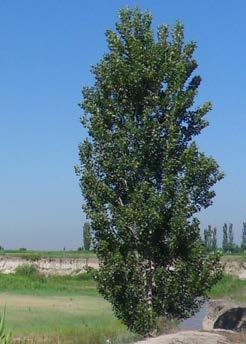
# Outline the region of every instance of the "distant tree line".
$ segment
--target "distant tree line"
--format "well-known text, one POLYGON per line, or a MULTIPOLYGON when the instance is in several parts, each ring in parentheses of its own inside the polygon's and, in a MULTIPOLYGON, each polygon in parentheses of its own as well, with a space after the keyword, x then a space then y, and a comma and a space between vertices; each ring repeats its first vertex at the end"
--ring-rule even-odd
POLYGON ((223 231, 222 248, 218 247, 217 240, 217 229, 216 227, 212 228, 213 227, 209 225, 208 227, 204 229, 204 240, 203 238, 204 245, 209 252, 214 251, 221 248, 224 253, 236 253, 245 252, 246 250, 246 222, 243 223, 243 224, 241 240, 241 244, 237 245, 234 241, 233 223, 230 223, 229 226, 226 222, 223 226, 223 231))
MULTIPOLYGON (((217 233, 218 235, 217 228, 210 225, 204 229, 204 237, 203 241, 207 251, 211 252, 222 249, 223 253, 235 253, 246 252, 246 222, 243 222, 243 225, 241 238, 241 242, 238 246, 234 241, 234 236, 233 225, 231 222, 230 224, 224 223, 223 230, 222 247, 218 247, 217 233)), ((85 251, 93 250, 93 243, 90 223, 85 222, 83 226, 83 242, 82 246, 77 250, 87 250, 85 251)))

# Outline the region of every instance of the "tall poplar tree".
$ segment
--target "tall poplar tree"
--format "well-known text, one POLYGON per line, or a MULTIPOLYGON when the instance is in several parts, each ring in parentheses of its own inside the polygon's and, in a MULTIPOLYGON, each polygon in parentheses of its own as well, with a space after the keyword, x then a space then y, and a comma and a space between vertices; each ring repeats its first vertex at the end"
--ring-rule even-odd
POLYGON ((90 250, 91 248, 92 239, 91 232, 90 224, 87 222, 85 222, 83 226, 83 246, 85 250, 90 250))
POLYGON ((213 249, 213 230, 211 226, 212 225, 208 225, 208 229, 207 227, 204 231, 204 243, 206 247, 206 248, 208 251, 212 251, 213 249))
POLYGON ((217 229, 215 226, 212 233, 212 250, 214 250, 214 252, 217 248, 217 229))
POLYGON ((228 251, 229 244, 228 233, 228 227, 226 223, 223 226, 223 235, 222 248, 224 252, 228 251))
POLYGON ((211 107, 209 102, 196 107, 194 103, 201 80, 200 76, 192 74, 198 66, 193 54, 197 44, 193 42, 185 42, 183 25, 177 22, 171 30, 165 25, 160 25, 155 36, 152 26, 152 16, 147 12, 142 12, 138 9, 122 9, 119 14, 119 20, 116 24, 116 30, 110 30, 106 32, 108 51, 92 69, 95 80, 94 86, 84 88, 81 106, 83 110, 82 123, 88 131, 88 136, 80 146, 81 167, 77 168, 85 201, 84 209, 91 222, 95 244, 95 249, 101 266, 96 274, 99 290, 105 298, 111 302, 115 313, 131 330, 145 335, 153 332, 157 325, 157 318, 161 316, 183 318, 187 317, 197 310, 206 297, 207 291, 220 276, 219 259, 217 255, 205 255, 200 238, 199 222, 195 214, 210 205, 215 194, 211 187, 223 177, 215 160, 200 152, 193 139, 209 124, 204 117, 211 107))
POLYGON ((244 252, 246 249, 246 222, 243 222, 242 238, 241 244, 241 248, 244 252))
POLYGON ((228 238, 228 247, 231 252, 234 250, 234 241, 233 228, 233 224, 230 223, 229 225, 228 238))

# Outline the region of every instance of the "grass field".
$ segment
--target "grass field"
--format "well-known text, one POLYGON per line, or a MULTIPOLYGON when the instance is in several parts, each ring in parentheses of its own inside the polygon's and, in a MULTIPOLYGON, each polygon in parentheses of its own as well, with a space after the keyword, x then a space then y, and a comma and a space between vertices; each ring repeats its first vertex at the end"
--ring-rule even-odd
POLYGON ((81 258, 96 257, 96 256, 93 252, 89 251, 83 251, 85 250, 79 251, 41 251, 29 250, 25 250, 19 249, 21 250, 0 250, 0 256, 17 257, 19 257, 34 260, 34 259, 45 258, 81 258))
MULTIPOLYGON (((29 250, 18 249, 14 250, 0 250, 0 256, 19 257, 30 259, 47 258, 86 258, 91 257, 96 258, 95 252, 82 250, 83 251, 78 251, 73 250, 67 251, 59 250, 61 251, 45 251, 29 250)), ((224 255, 222 258, 223 261, 246 261, 246 253, 241 253, 243 254, 236 254, 224 255)))
POLYGON ((7 305, 6 321, 14 336, 16 342, 23 343, 27 342, 40 343, 48 342, 49 343, 69 343, 92 344, 106 344, 108 339, 112 343, 125 343, 134 340, 134 336, 127 331, 127 330, 113 315, 109 304, 104 301, 101 297, 95 296, 73 296, 68 297, 60 296, 42 296, 16 295, 5 293, 0 293, 1 304, 7 305))
POLYGON ((127 330, 113 315, 110 305, 99 296, 94 281, 86 274, 82 274, 74 277, 68 276, 61 277, 55 276, 45 278, 35 273, 31 275, 4 275, 0 274, 0 307, 7 306, 6 323, 12 332, 16 343, 69 343, 92 344, 106 344, 109 339, 111 344, 120 343, 128 343, 138 338, 127 331, 127 330))

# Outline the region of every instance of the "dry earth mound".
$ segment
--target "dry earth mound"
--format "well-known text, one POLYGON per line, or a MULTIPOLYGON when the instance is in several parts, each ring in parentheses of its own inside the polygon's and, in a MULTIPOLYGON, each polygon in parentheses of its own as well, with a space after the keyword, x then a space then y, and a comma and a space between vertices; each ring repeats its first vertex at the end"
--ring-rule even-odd
POLYGON ((231 343, 227 338, 222 335, 213 333, 202 332, 196 331, 187 331, 185 332, 181 332, 173 334, 165 335, 155 338, 151 338, 135 343, 138 344, 229 344, 231 343))

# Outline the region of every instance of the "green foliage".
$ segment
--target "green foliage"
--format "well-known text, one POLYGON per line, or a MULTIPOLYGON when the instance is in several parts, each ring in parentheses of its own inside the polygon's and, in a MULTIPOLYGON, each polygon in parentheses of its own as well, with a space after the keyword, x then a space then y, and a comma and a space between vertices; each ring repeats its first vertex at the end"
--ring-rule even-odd
POLYGON ((234 243, 233 227, 233 224, 229 224, 229 228, 228 239, 229 243, 228 241, 229 248, 228 246, 229 250, 232 250, 234 243))
POLYGON ((26 276, 37 276, 38 273, 37 266, 32 264, 31 265, 27 264, 25 264, 17 266, 16 270, 15 268, 15 273, 19 275, 26 276))
POLYGON ((37 266, 33 264, 29 265, 30 264, 25 264, 23 265, 19 265, 15 270, 15 274, 31 280, 36 281, 41 283, 45 283, 46 281, 45 275, 39 272, 37 266))
POLYGON ((225 223, 223 227, 223 237, 222 248, 224 252, 231 253, 238 253, 242 250, 241 249, 238 245, 237 246, 234 242, 233 228, 233 224, 229 224, 229 228, 226 223, 225 223))
POLYGON ((228 242, 229 244, 228 235, 228 228, 226 222, 223 227, 223 237, 222 248, 224 252, 228 251, 228 242))
POLYGON ((217 229, 215 228, 211 229, 213 228, 209 225, 204 231, 204 243, 206 248, 208 252, 213 251, 215 251, 217 248, 217 229))
POLYGON ((85 224, 84 222, 83 229, 83 239, 84 249, 88 251, 91 249, 91 245, 92 239, 90 225, 87 221, 85 224))
POLYGON ((10 344, 11 342, 11 332, 6 329, 5 326, 5 310, 6 310, 4 307, 4 311, 2 313, 0 323, 0 344, 10 344))
POLYGON ((212 249, 214 252, 217 248, 217 229, 215 226, 212 233, 212 249))
POLYGON ((94 87, 84 87, 81 106, 84 111, 81 122, 88 130, 89 136, 80 147, 81 167, 76 170, 80 176, 82 191, 86 202, 83 208, 90 219, 97 252, 100 262, 100 268, 96 276, 100 292, 111 302, 115 313, 131 330, 146 335, 156 330, 158 317, 186 318, 197 311, 207 295, 207 291, 221 276, 218 254, 205 255, 200 238, 199 222, 195 215, 198 211, 211 205, 215 193, 211 189, 215 183, 223 177, 215 160, 199 151, 194 139, 208 123, 203 117, 212 108, 209 102, 197 107, 193 104, 201 81, 200 76, 192 75, 198 65, 193 56, 196 46, 194 42, 185 43, 183 25, 177 22, 171 30, 165 25, 159 26, 156 40, 152 27, 152 16, 148 13, 143 13, 138 9, 122 9, 116 24, 116 31, 108 30, 106 34, 109 51, 92 70, 95 77, 94 87))
POLYGON ((242 238, 241 247, 242 251, 246 251, 246 222, 243 223, 242 238))
POLYGON ((19 249, 20 252, 24 252, 28 250, 27 249, 22 247, 22 248, 19 249))
POLYGON ((217 248, 217 229, 215 227, 213 228, 209 225, 207 229, 204 230, 204 243, 208 252, 213 251, 215 251, 217 248))

